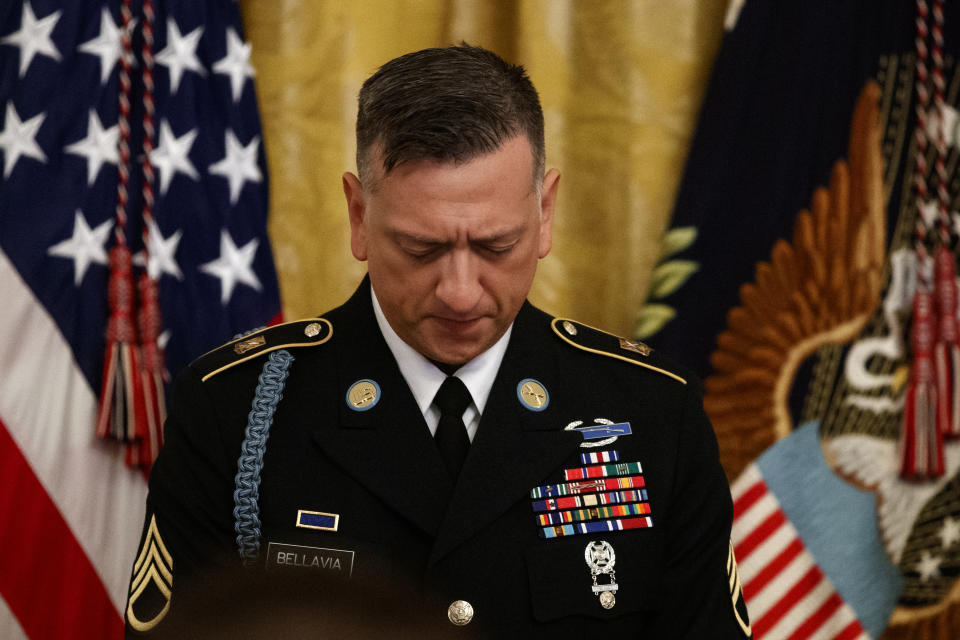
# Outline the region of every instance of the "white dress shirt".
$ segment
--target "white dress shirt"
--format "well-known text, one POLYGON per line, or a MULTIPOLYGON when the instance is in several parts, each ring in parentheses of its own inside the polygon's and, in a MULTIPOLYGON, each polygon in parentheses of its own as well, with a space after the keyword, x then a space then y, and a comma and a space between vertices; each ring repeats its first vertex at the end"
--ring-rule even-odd
MULTIPOLYGON (((386 320, 372 286, 371 293, 375 316, 382 334, 399 367, 401 373, 411 391, 432 435, 436 432, 441 412, 432 402, 447 374, 401 339, 386 320)), ((473 441, 494 380, 499 369, 512 331, 512 322, 504 335, 490 348, 459 368, 454 374, 464 383, 470 393, 472 400, 462 417, 469 440, 473 441)))

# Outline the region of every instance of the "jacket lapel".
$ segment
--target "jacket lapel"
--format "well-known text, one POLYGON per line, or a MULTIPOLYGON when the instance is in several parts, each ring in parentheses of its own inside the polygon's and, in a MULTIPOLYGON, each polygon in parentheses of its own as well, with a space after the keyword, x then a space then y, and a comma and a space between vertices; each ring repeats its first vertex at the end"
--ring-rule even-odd
POLYGON ((370 298, 369 281, 365 278, 359 289, 344 306, 326 315, 333 325, 340 401, 337 424, 316 429, 313 438, 321 450, 354 479, 428 534, 436 535, 453 488, 433 440, 410 391, 377 326, 370 298), (372 380, 380 386, 379 401, 366 411, 355 411, 347 405, 346 396, 351 385, 362 379, 372 380))
POLYGON ((582 439, 578 433, 563 430, 563 421, 556 411, 552 402, 542 411, 528 410, 517 398, 517 384, 526 378, 535 378, 550 390, 558 368, 552 357, 555 350, 544 344, 549 330, 546 317, 526 303, 516 319, 508 348, 493 386, 475 438, 472 444, 438 534, 428 565, 432 565, 487 524, 505 512, 518 500, 523 498, 577 449, 582 439))

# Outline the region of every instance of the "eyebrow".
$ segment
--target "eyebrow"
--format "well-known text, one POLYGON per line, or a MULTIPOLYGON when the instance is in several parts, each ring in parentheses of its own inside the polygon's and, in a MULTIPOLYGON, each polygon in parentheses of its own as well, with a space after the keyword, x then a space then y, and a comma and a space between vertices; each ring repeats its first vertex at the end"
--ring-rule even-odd
MULTIPOLYGON (((391 233, 395 240, 433 246, 443 246, 455 244, 448 241, 420 234, 405 232, 394 228, 391 233)), ((525 228, 524 224, 516 227, 499 232, 486 236, 470 238, 469 241, 472 244, 495 244, 498 242, 514 238, 522 234, 525 228)))

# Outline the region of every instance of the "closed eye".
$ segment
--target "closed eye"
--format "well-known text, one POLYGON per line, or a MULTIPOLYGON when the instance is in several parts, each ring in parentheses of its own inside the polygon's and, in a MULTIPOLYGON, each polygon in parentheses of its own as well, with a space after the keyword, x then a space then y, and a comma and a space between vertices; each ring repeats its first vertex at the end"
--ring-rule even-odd
POLYGON ((505 255, 512 251, 516 246, 518 242, 513 242, 508 244, 479 244, 478 247, 481 251, 497 256, 505 255))
POLYGON ((409 256, 417 260, 426 261, 439 256, 443 253, 446 245, 439 245, 422 246, 410 247, 402 247, 403 251, 409 256))
POLYGON ((425 260, 440 255, 445 249, 449 247, 449 243, 442 242, 431 239, 399 233, 395 233, 394 238, 398 247, 402 252, 411 257, 418 260, 425 260))

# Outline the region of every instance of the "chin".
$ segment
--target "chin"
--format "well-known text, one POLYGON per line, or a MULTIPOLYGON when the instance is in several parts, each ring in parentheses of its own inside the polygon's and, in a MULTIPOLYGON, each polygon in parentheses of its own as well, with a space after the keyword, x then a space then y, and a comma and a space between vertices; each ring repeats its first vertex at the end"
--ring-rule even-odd
POLYGON ((458 367, 463 365, 482 353, 484 349, 478 347, 473 345, 466 347, 462 345, 455 345, 446 346, 438 345, 438 348, 431 349, 428 358, 437 362, 448 365, 458 367))
POLYGON ((453 367, 459 367, 464 365, 477 356, 481 352, 469 352, 467 356, 460 353, 451 353, 448 351, 441 354, 437 354, 437 357, 431 358, 437 362, 453 367))

